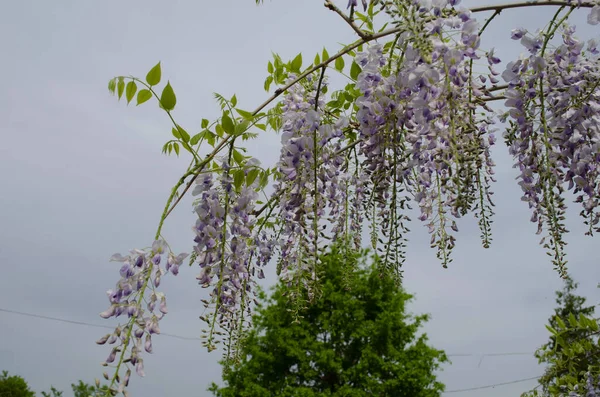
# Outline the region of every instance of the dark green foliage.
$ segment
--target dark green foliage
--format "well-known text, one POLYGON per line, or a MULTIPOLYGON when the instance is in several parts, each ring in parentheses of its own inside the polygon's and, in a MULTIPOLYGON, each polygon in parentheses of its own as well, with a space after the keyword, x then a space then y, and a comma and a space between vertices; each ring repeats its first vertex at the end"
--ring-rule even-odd
MULTIPOLYGON (((0 397, 35 397, 35 392, 29 389, 27 382, 21 376, 8 376, 8 371, 3 371, 0 377, 0 397)), ((90 385, 85 383, 80 380, 78 384, 71 384, 74 397, 97 397, 104 396, 108 388, 106 385, 102 386, 90 385)), ((41 393, 43 397, 64 397, 63 392, 58 390, 52 385, 49 392, 42 391, 41 393)))
MULTIPOLYGON (((51 388, 50 392, 46 392, 42 391, 42 396, 45 397, 61 397, 63 396, 63 392, 58 390, 53 386, 51 386, 51 388)), ((87 395, 84 397, 88 397, 87 395)))
MULTIPOLYGON (((548 365, 543 376, 539 380, 539 385, 544 395, 554 395, 560 391, 559 386, 566 385, 585 384, 587 379, 586 373, 590 371, 596 375, 600 369, 600 347, 598 339, 598 322, 593 317, 595 310, 595 306, 585 306, 586 298, 575 294, 578 284, 569 277, 567 277, 562 291, 556 291, 556 302, 558 306, 555 310, 555 314, 550 318, 547 327, 551 334, 549 341, 540 348, 535 355, 539 362, 548 365)), ((539 395, 534 392, 529 395, 539 395)))
MULTIPOLYGON (((357 264, 362 258, 344 259, 338 251, 323 257, 320 294, 310 306, 301 313, 304 317, 296 324, 289 308, 289 299, 282 294, 286 289, 282 283, 278 284, 272 297, 266 300, 267 305, 259 308, 254 319, 254 327, 244 341, 239 362, 224 368, 225 387, 219 388, 214 382, 210 389, 217 397, 324 396, 356 397, 363 396, 428 397, 439 396, 445 387, 436 378, 434 372, 447 359, 445 353, 427 345, 427 335, 417 335, 421 325, 428 319, 427 315, 413 316, 406 313, 406 304, 413 298, 394 284, 393 280, 387 276, 381 277, 376 263, 366 268, 357 264)), ((260 300, 266 301, 263 293, 260 300)))
POLYGON ((8 371, 2 371, 2 373, 0 376, 0 397, 34 397, 35 393, 30 389, 26 381, 22 377, 18 376, 8 376, 8 371))
POLYGON ((80 380, 78 384, 71 384, 71 389, 72 387, 74 397, 97 397, 104 396, 109 387, 105 385, 99 387, 95 385, 90 385, 85 383, 80 380))

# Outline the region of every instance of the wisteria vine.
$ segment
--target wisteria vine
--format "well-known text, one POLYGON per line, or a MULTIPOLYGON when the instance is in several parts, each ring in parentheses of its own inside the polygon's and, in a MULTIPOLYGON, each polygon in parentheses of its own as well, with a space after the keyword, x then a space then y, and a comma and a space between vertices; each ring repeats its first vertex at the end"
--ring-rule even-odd
POLYGON ((121 75, 109 81, 110 92, 140 105, 154 97, 172 122, 172 138, 163 147, 164 154, 190 153, 191 163, 170 193, 151 247, 111 257, 122 264, 116 288, 108 292, 110 307, 100 315, 104 318, 127 316, 126 322, 97 342, 114 345, 104 365, 115 367, 112 375, 105 373, 111 395, 126 394, 132 370, 144 376, 143 352, 152 353, 152 336, 160 333, 159 322, 167 312, 165 295, 157 290, 166 274, 177 275, 184 260, 199 266, 198 283, 210 292, 204 302, 205 346, 213 351, 220 342, 227 360, 235 360, 251 315, 258 280, 264 278, 264 267, 272 261, 277 262, 277 274, 287 283, 292 310, 300 322, 303 308, 319 293, 320 255, 332 244, 339 244, 348 254, 363 247, 363 230, 368 230, 371 244, 383 261, 381 271, 401 281, 412 203, 418 207, 418 218, 431 234, 431 245, 445 268, 450 264, 458 230, 456 219, 472 213, 477 219, 484 248, 492 243, 494 162, 490 153, 500 129, 519 172, 518 181, 543 243, 560 275, 566 275, 565 232, 566 191, 574 193, 590 235, 599 230, 600 104, 600 64, 596 40, 579 40, 568 18, 580 8, 588 9, 588 24, 600 23, 600 4, 596 0, 524 2, 466 8, 457 0, 363 1, 349 0, 347 12, 327 0, 325 6, 343 18, 360 38, 331 56, 324 50, 305 68, 301 54, 286 63, 277 54, 268 64, 265 91, 277 86, 272 96, 252 112, 240 109, 235 95, 229 99, 215 93, 222 115, 212 123, 203 118, 201 131, 191 136, 172 116, 177 99, 169 81, 158 94, 162 73, 160 62, 143 79, 121 75), (501 62, 493 50, 479 48, 486 27, 505 9, 551 5, 558 9, 545 28, 534 33, 518 26, 506 36, 520 42, 528 54, 508 63, 503 72, 496 69, 501 62), (195 242, 191 255, 173 253, 161 234, 164 221, 191 189, 196 217, 190 239, 195 242), (247 155, 243 143, 269 128, 282 133, 279 162, 264 168, 256 158, 247 155), (344 88, 329 93, 328 75, 331 71, 341 73, 349 80, 344 88), (506 110, 495 113, 490 103, 503 100, 506 110), (482 24, 476 17, 480 12, 493 12, 482 24), (382 15, 387 21, 381 30, 374 27, 382 15), (301 300, 308 291, 309 302, 301 300))

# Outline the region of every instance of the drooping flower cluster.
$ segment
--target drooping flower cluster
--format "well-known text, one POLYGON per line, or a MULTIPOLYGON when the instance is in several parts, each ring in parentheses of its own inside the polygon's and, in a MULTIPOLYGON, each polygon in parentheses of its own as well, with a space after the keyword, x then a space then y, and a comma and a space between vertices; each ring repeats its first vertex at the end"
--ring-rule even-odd
MULTIPOLYGON (((203 287, 212 287, 211 296, 212 300, 204 305, 214 304, 215 310, 212 318, 203 317, 212 329, 207 342, 208 348, 213 348, 212 334, 216 325, 231 331, 242 326, 238 317, 240 308, 247 307, 253 288, 254 279, 251 277, 255 271, 251 261, 258 265, 258 278, 264 278, 262 266, 270 260, 275 244, 266 238, 265 233, 255 229, 257 218, 253 215, 258 195, 256 188, 257 180, 247 183, 235 183, 231 168, 227 160, 220 165, 223 170, 216 184, 211 173, 206 174, 197 179, 197 184, 192 195, 200 196, 195 209, 198 218, 194 227, 196 245, 194 249, 201 271, 197 278, 203 287)), ((247 177, 249 170, 258 167, 258 162, 254 159, 246 163, 243 177, 247 177)))
POLYGON ((114 344, 119 340, 119 344, 114 347, 106 360, 107 365, 117 362, 117 368, 124 362, 127 366, 126 375, 120 383, 117 378, 113 378, 113 383, 119 382, 118 391, 122 392, 128 383, 131 372, 129 365, 134 366, 137 374, 144 377, 144 367, 141 355, 143 350, 152 354, 152 335, 160 333, 159 322, 167 312, 166 299, 164 294, 156 291, 161 282, 161 278, 169 272, 177 276, 179 267, 188 254, 175 255, 171 252, 167 252, 167 246, 164 240, 160 239, 155 241, 150 249, 146 250, 133 249, 129 255, 114 254, 110 260, 123 263, 120 269, 121 277, 114 290, 107 291, 108 298, 111 304, 109 308, 99 315, 103 318, 119 317, 126 314, 129 319, 125 326, 119 325, 113 333, 106 335, 96 342, 100 344, 114 344), (160 266, 161 262, 165 264, 164 268, 160 266), (166 255, 166 263, 163 259, 166 255))
POLYGON ((296 295, 302 290, 312 291, 310 283, 316 280, 317 272, 316 266, 320 250, 319 239, 324 225, 318 222, 326 216, 331 220, 336 220, 332 232, 334 238, 349 232, 343 217, 347 200, 346 177, 341 171, 346 159, 340 154, 343 130, 349 124, 344 116, 330 123, 325 120, 323 115, 325 79, 317 79, 313 74, 307 77, 304 85, 298 84, 289 89, 283 101, 282 114, 282 147, 278 167, 280 178, 275 187, 279 200, 281 223, 280 262, 279 267, 282 278, 295 285, 296 295))
POLYGON ((510 63, 503 75, 508 84, 505 105, 510 109, 504 115, 504 119, 510 119, 511 126, 506 135, 510 153, 514 156, 520 172, 519 183, 523 191, 522 199, 528 203, 533 212, 531 221, 538 223, 538 234, 547 229, 549 241, 544 246, 553 252, 555 265, 561 272, 565 272, 564 245, 562 235, 566 230, 563 221, 566 207, 563 196, 565 186, 576 194, 576 202, 580 202, 583 207, 581 214, 586 220, 590 234, 598 228, 599 215, 597 211, 599 187, 598 183, 600 152, 600 90, 598 86, 600 72, 595 41, 591 40, 585 50, 585 44, 574 37, 575 28, 564 25, 562 29, 562 44, 552 50, 542 35, 530 35, 523 29, 516 29, 511 36, 519 40, 529 51, 529 56, 510 63))
POLYGON ((489 245, 491 206, 489 182, 493 180, 493 162, 488 148, 496 141, 490 127, 493 122, 490 109, 484 103, 490 95, 485 84, 499 82, 493 66, 501 61, 490 51, 487 55, 489 74, 474 78, 473 61, 479 59, 479 37, 478 24, 468 11, 445 12, 458 3, 451 1, 437 1, 432 3, 421 2, 413 8, 412 30, 401 35, 397 45, 402 51, 397 65, 392 65, 384 54, 382 45, 372 44, 366 51, 357 55, 356 61, 363 68, 357 79, 357 87, 363 95, 355 101, 359 107, 357 118, 360 123, 361 153, 364 157, 364 169, 371 174, 373 188, 381 204, 375 216, 383 220, 382 227, 383 231, 391 227, 389 234, 392 240, 400 238, 401 230, 394 229, 403 218, 402 212, 389 205, 390 199, 403 208, 408 194, 412 195, 419 205, 421 212, 420 219, 427 222, 432 238, 432 246, 438 247, 438 254, 444 265, 451 261, 448 255, 454 244, 454 238, 447 229, 456 229, 456 222, 445 219, 447 211, 457 218, 473 209, 477 210, 485 246, 489 245), (460 40, 448 40, 448 36, 460 34, 460 40), (483 116, 476 113, 478 106, 486 111, 483 116), (393 72, 391 66, 396 67, 397 73, 393 72), (406 189, 403 194, 399 185, 406 189))

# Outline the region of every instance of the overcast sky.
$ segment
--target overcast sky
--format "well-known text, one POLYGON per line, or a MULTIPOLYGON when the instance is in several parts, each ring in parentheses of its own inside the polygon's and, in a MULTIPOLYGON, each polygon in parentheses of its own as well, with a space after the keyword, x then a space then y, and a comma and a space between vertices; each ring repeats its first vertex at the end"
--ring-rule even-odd
MULTIPOLYGON (((324 46, 331 52, 356 38, 343 21, 316 1, 272 0, 257 8, 253 0, 186 1, 130 0, 68 0, 42 1, 23 0, 4 3, 0 19, 0 85, 0 264, 0 308, 103 325, 114 324, 97 316, 108 304, 105 293, 118 279, 119 265, 108 261, 111 254, 149 245, 170 189, 187 165, 188 159, 162 156, 160 147, 170 137, 170 122, 153 101, 139 107, 125 105, 107 92, 107 80, 118 74, 142 76, 160 60, 163 66, 163 79, 170 79, 178 98, 175 118, 189 131, 199 132, 201 118, 215 119, 219 114, 212 93, 237 94, 241 108, 252 110, 268 96, 262 88, 272 50, 288 60, 300 51, 309 60, 324 46)), ((496 206, 493 246, 487 250, 481 248, 476 221, 471 216, 462 221, 452 266, 443 270, 430 247, 424 226, 413 224, 405 275, 405 288, 417 297, 410 310, 433 315, 425 329, 433 345, 455 355, 439 376, 449 391, 534 377, 544 372, 532 354, 480 358, 483 353, 533 352, 548 339, 544 325, 554 306, 554 292, 562 284, 540 245, 526 204, 521 202, 512 162, 500 138, 496 153, 498 183, 494 186, 496 206)), ((25 377, 36 391, 48 390, 51 384, 70 393, 69 384, 81 379, 88 382, 101 375, 108 350, 93 343, 105 330, 0 312, 0 368, 25 377)), ((133 396, 210 395, 205 389, 211 381, 220 381, 219 352, 208 354, 198 341, 155 337, 153 355, 145 360, 147 378, 133 377, 130 390, 133 396)), ((197 268, 185 268, 178 277, 162 281, 171 310, 160 326, 163 332, 194 338, 200 335, 201 299, 205 292, 196 283, 197 268)), ((569 268, 580 285, 579 291, 594 303, 600 302, 598 260, 594 246, 599 240, 583 236, 585 230, 575 208, 570 211, 568 245, 569 268)), ((554 9, 505 11, 489 28, 482 47, 495 46, 502 60, 514 59, 521 49, 509 39, 510 28, 522 26, 541 28, 554 9)), ((176 251, 191 251, 193 235, 190 229, 195 221, 188 199, 168 219, 163 234, 176 251)), ((278 155, 280 138, 270 131, 252 144, 252 153, 271 166, 278 155)), ((456 396, 516 396, 536 385, 535 380, 491 389, 450 394, 456 396)), ((582 37, 599 34, 584 24, 585 10, 574 14, 582 37)))

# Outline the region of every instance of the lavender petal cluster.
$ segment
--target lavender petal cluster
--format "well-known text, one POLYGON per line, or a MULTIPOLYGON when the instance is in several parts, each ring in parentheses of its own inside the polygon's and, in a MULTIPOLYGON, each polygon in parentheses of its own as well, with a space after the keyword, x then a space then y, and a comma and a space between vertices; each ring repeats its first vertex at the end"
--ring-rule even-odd
MULTIPOLYGON (((236 187, 232 178, 230 160, 226 159, 220 164, 223 171, 215 181, 212 173, 205 174, 197 179, 195 188, 192 194, 200 197, 196 200, 195 211, 198 217, 194 228, 196 245, 194 249, 196 256, 195 262, 200 265, 200 274, 196 277, 203 288, 211 288, 211 301, 205 301, 205 306, 215 305, 212 319, 205 318, 213 330, 216 325, 231 331, 242 325, 238 317, 242 307, 248 308, 255 282, 252 276, 257 273, 258 278, 264 278, 263 266, 270 260, 275 248, 275 242, 262 232, 256 228, 257 220, 254 213, 258 196, 256 179, 249 185, 236 187)), ((246 176, 250 170, 259 166, 258 160, 252 159, 246 162, 244 171, 246 176)), ((213 342, 210 335, 207 345, 212 348, 213 342)))
POLYGON ((544 245, 554 252, 555 265, 563 272, 565 263, 562 251, 564 245, 561 236, 567 231, 562 222, 565 210, 563 194, 565 189, 575 193, 577 202, 582 206, 581 214, 589 228, 588 235, 599 230, 598 198, 599 188, 598 182, 600 153, 600 91, 597 83, 600 76, 596 44, 593 39, 586 44, 574 36, 575 28, 565 25, 562 29, 562 43, 554 49, 541 47, 542 37, 528 35, 525 31, 515 36, 529 51, 529 56, 510 62, 502 76, 508 84, 505 105, 510 109, 502 115, 504 120, 509 119, 511 124, 505 135, 511 153, 516 159, 515 167, 520 170, 519 183, 523 192, 523 198, 532 210, 531 221, 538 223, 538 233, 542 232, 547 224, 549 242, 544 245))
POLYGON ((144 368, 142 352, 152 353, 152 335, 160 333, 159 322, 168 312, 165 294, 156 290, 160 285, 162 277, 169 272, 177 276, 179 267, 188 254, 175 255, 169 250, 165 241, 161 239, 154 241, 150 249, 143 250, 137 249, 132 250, 129 255, 113 254, 111 261, 121 262, 120 274, 121 278, 117 283, 115 288, 107 291, 110 307, 99 315, 106 319, 113 317, 117 318, 123 315, 128 317, 128 323, 123 327, 119 324, 113 333, 105 335, 96 343, 112 345, 119 342, 111 351, 106 361, 106 365, 114 364, 119 354, 124 356, 123 362, 128 367, 127 374, 119 384, 118 391, 122 392, 128 383, 131 370, 128 366, 133 366, 139 376, 144 376, 144 368), (161 262, 167 266, 161 268, 161 262))
POLYGON ((282 278, 295 286, 296 291, 303 289, 311 292, 311 285, 316 279, 316 266, 319 255, 321 235, 325 233, 324 224, 320 221, 324 218, 331 220, 334 225, 331 231, 334 238, 347 233, 347 224, 343 219, 347 192, 345 188, 346 178, 342 169, 345 159, 341 153, 343 132, 349 122, 343 116, 331 122, 325 121, 323 110, 325 103, 323 90, 327 81, 310 74, 302 84, 298 84, 290 88, 284 97, 282 109, 282 146, 278 168, 280 177, 275 187, 275 193, 279 198, 281 226, 279 269, 282 278))
MULTIPOLYGON (((476 79, 472 70, 472 61, 480 59, 478 23, 467 9, 448 14, 445 9, 454 7, 458 2, 448 1, 421 1, 417 6, 413 30, 401 36, 398 47, 403 48, 402 61, 396 74, 391 72, 381 44, 370 45, 363 53, 357 54, 356 61, 362 68, 356 84, 362 95, 356 102, 359 108, 357 113, 362 141, 360 149, 364 159, 364 170, 372 175, 373 188, 379 196, 382 204, 377 213, 378 218, 391 219, 390 226, 402 217, 397 213, 390 215, 389 201, 394 195, 398 200, 397 188, 391 189, 393 183, 401 183, 418 204, 421 212, 420 220, 426 222, 432 236, 432 246, 438 247, 438 255, 445 265, 451 261, 448 254, 456 242, 450 231, 456 229, 455 221, 447 219, 447 213, 459 218, 473 208, 478 210, 483 235, 488 233, 491 213, 489 182, 493 181, 493 163, 489 149, 495 142, 492 113, 483 100, 488 94, 484 85, 488 82, 497 84, 499 74, 493 67, 501 61, 491 51, 487 53, 488 73, 476 79), (457 34, 461 40, 447 40, 446 37, 457 34), (485 116, 475 113, 478 107, 483 108, 485 116)), ((489 237, 484 237, 484 245, 489 244, 489 237)))

